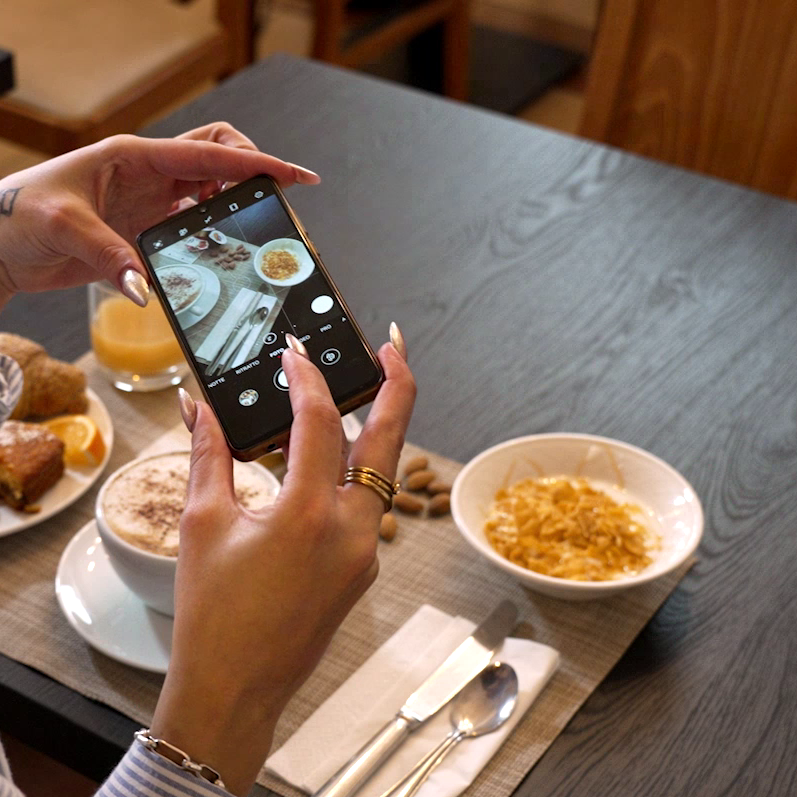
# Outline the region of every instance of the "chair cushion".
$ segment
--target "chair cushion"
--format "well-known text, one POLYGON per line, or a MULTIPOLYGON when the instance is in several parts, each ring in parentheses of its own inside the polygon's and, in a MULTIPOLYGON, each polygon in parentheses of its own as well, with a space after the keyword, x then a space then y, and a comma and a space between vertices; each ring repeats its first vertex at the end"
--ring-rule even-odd
POLYGON ((158 71, 171 61, 219 31, 213 0, 196 0, 180 5, 170 0, 0 0, 0 45, 14 53, 16 86, 6 97, 23 101, 41 110, 72 119, 86 118, 99 106, 158 71))

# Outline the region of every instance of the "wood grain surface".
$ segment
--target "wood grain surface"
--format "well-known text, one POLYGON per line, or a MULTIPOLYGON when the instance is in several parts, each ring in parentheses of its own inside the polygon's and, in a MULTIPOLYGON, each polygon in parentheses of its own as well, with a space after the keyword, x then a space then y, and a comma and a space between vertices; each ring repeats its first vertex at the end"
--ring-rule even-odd
POLYGON ((797 120, 793 110, 797 97, 797 5, 791 0, 747 0, 743 2, 716 2, 712 0, 607 0, 603 3, 586 92, 582 134, 626 149, 783 196, 797 199, 797 168, 794 158, 797 120))
MULTIPOLYGON (((235 124, 267 151, 321 172, 323 184, 290 190, 290 198, 372 343, 383 342, 391 319, 403 328, 420 391, 409 439, 462 462, 490 445, 517 435, 558 430, 608 435, 642 447, 669 461, 692 482, 706 510, 706 531, 696 566, 518 790, 521 796, 787 795, 797 788, 796 738, 797 558, 797 272, 797 205, 464 106, 308 62, 280 56, 250 69, 147 132, 166 136, 221 117, 235 124)), ((113 713, 67 694, 42 698, 54 727, 113 713)), ((14 708, 33 698, 13 662, 0 662, 0 684, 12 710, 1 722, 14 725, 14 708)), ((118 719, 114 739, 128 728, 118 719)))

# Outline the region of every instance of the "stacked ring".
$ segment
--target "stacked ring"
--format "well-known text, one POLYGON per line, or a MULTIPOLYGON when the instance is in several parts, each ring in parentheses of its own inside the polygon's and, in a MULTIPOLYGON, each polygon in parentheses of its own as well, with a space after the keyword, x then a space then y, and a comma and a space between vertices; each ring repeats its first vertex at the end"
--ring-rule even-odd
POLYGON ((375 469, 363 466, 347 468, 344 478, 343 483, 358 483, 368 487, 378 494, 384 503, 386 513, 391 510, 393 502, 393 497, 399 493, 401 484, 392 482, 385 476, 375 469))

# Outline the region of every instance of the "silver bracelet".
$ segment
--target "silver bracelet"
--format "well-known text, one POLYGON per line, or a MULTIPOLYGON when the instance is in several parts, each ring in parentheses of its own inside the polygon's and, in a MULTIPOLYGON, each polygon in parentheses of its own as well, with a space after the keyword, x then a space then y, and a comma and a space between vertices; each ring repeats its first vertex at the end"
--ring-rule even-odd
POLYGON ((134 735, 136 740, 149 750, 158 753, 174 763, 179 767, 223 789, 226 787, 218 772, 207 765, 194 762, 185 752, 163 740, 153 737, 149 729, 139 729, 134 735))

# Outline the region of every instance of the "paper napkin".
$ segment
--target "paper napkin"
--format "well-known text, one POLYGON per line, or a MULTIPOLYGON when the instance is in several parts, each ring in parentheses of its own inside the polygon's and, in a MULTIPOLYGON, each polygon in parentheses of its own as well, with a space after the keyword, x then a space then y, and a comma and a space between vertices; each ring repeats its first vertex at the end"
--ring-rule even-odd
POLYGON ((228 351, 232 352, 243 341, 238 354, 233 361, 228 363, 228 368, 236 367, 246 361, 263 328, 265 321, 250 328, 248 317, 258 307, 266 307, 272 309, 277 300, 275 296, 242 288, 233 300, 197 350, 196 355, 201 360, 212 362, 233 331, 237 322, 245 315, 244 322, 236 334, 228 351), (260 298, 255 305, 251 305, 259 294, 260 298))
MULTIPOLYGON (((453 618, 432 606, 424 605, 309 718, 286 743, 266 760, 266 770, 310 794, 316 791, 394 716, 409 696, 476 627, 473 623, 461 617, 453 618)), ((520 721, 557 668, 559 653, 547 646, 527 640, 508 638, 493 658, 512 664, 518 674, 519 698, 512 716, 499 730, 481 737, 467 739, 458 744, 421 788, 418 797, 456 797, 469 785, 520 721)), ((444 708, 414 732, 358 793, 358 797, 378 797, 404 777, 413 766, 442 740, 451 729, 449 706, 444 708)))

